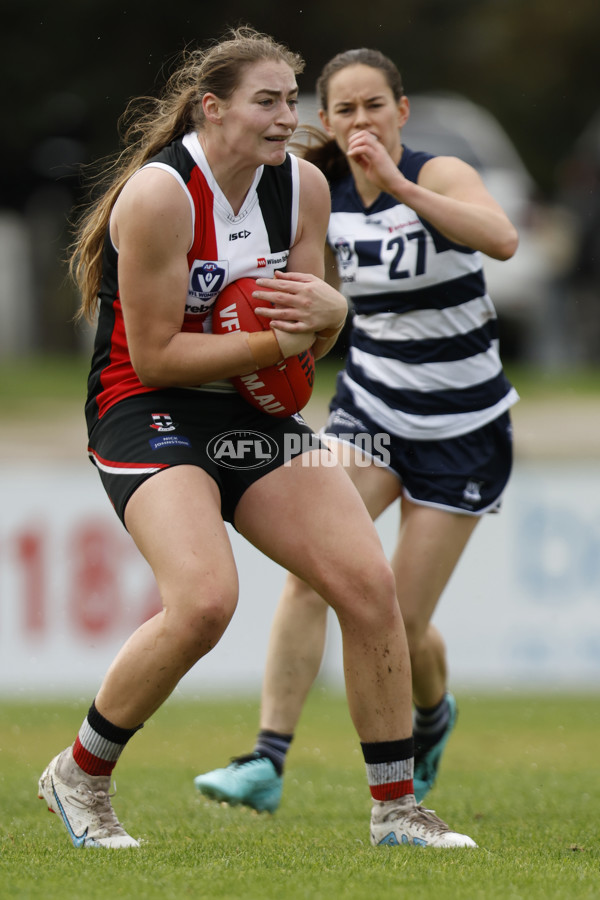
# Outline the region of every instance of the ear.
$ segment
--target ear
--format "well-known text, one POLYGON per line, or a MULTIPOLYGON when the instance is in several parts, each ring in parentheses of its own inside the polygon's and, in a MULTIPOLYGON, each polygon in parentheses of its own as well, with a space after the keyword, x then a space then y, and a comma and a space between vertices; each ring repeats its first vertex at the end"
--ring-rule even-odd
POLYGON ((334 138, 334 132, 330 125, 329 119, 325 110, 321 109, 319 111, 319 117, 322 125, 324 129, 330 138, 334 138))
POLYGON ((398 125, 401 129, 406 123, 409 117, 410 113, 410 104, 409 100, 407 96, 403 95, 398 102, 397 108, 398 110, 398 125))
POLYGON ((222 117, 224 105, 220 99, 215 94, 207 93, 202 97, 202 109, 206 120, 214 124, 220 125, 222 121, 222 117))

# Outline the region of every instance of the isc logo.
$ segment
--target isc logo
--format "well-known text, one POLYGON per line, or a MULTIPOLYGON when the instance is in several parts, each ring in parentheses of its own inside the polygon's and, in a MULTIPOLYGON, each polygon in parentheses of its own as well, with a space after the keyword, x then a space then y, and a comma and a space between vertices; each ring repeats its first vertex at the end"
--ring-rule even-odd
POLYGON ((252 234, 248 230, 243 230, 236 233, 229 233, 229 242, 247 238, 252 234))

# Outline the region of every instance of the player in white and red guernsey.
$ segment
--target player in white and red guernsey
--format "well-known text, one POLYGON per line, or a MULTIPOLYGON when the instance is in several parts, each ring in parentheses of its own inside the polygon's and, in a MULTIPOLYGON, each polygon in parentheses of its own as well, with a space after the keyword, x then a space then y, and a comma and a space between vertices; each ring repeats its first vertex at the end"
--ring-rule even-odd
POLYGON ((61 818, 75 847, 138 847, 116 818, 110 802, 111 773, 129 739, 170 695, 184 674, 215 646, 229 623, 237 602, 237 573, 224 518, 265 554, 312 584, 336 610, 344 637, 349 708, 364 751, 373 803, 373 836, 385 829, 385 843, 413 843, 447 847, 474 846, 474 842, 416 805, 413 789, 413 750, 408 653, 393 577, 367 510, 341 466, 332 466, 328 449, 301 441, 286 455, 290 437, 312 437, 302 418, 276 419, 254 408, 228 387, 227 379, 254 372, 312 347, 316 357, 328 351, 344 322, 347 308, 344 296, 323 281, 323 250, 330 209, 326 179, 310 162, 291 160, 285 147, 296 126, 297 73, 302 69, 300 57, 253 29, 238 29, 225 41, 187 56, 161 101, 136 124, 139 141, 120 157, 116 177, 81 225, 75 262, 85 313, 93 313, 99 302, 99 319, 86 408, 90 453, 113 505, 156 576, 164 608, 132 634, 111 665, 72 746, 53 759, 40 777, 39 794, 61 818), (220 289, 233 279, 264 274, 257 298, 273 303, 262 311, 273 327, 260 332, 215 335, 208 328, 211 307, 220 289), (212 450, 224 432, 232 443, 238 433, 240 453, 225 466, 212 450), (274 451, 265 465, 263 438, 274 451))

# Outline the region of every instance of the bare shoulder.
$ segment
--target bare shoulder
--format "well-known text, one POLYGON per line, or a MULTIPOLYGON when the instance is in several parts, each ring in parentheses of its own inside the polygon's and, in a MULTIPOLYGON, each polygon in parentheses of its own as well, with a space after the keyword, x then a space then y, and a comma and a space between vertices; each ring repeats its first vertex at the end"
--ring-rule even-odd
POLYGON ((311 163, 299 158, 300 190, 300 210, 302 215, 323 217, 328 221, 331 205, 329 187, 327 180, 321 171, 311 163))
POLYGON ((298 159, 301 187, 303 191, 307 191, 323 192, 329 198, 329 186, 325 175, 313 164, 301 158, 298 159))
POLYGON ((457 185, 472 186, 483 186, 482 180, 475 168, 457 157, 447 156, 436 156, 426 162, 421 168, 418 179, 420 185, 440 193, 448 193, 447 189, 457 185))
POLYGON ((111 230, 118 242, 119 232, 134 225, 139 229, 148 229, 159 228, 164 235, 165 228, 180 235, 186 240, 191 240, 192 226, 192 215, 189 197, 181 183, 170 172, 160 168, 150 166, 142 168, 127 181, 115 204, 111 222, 111 230))

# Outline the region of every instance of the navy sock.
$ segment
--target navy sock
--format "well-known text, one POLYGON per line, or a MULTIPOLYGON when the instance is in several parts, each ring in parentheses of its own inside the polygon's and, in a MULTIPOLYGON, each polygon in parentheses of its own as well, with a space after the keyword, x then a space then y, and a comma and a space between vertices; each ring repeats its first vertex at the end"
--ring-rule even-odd
POLYGON ((270 759, 279 775, 283 773, 286 756, 293 739, 293 734, 281 734, 270 730, 262 729, 257 736, 254 752, 259 755, 270 759))
POLYGON ((450 716, 450 707, 445 693, 441 701, 434 706, 429 708, 415 707, 414 724, 414 735, 417 752, 429 749, 441 738, 447 727, 450 716))

